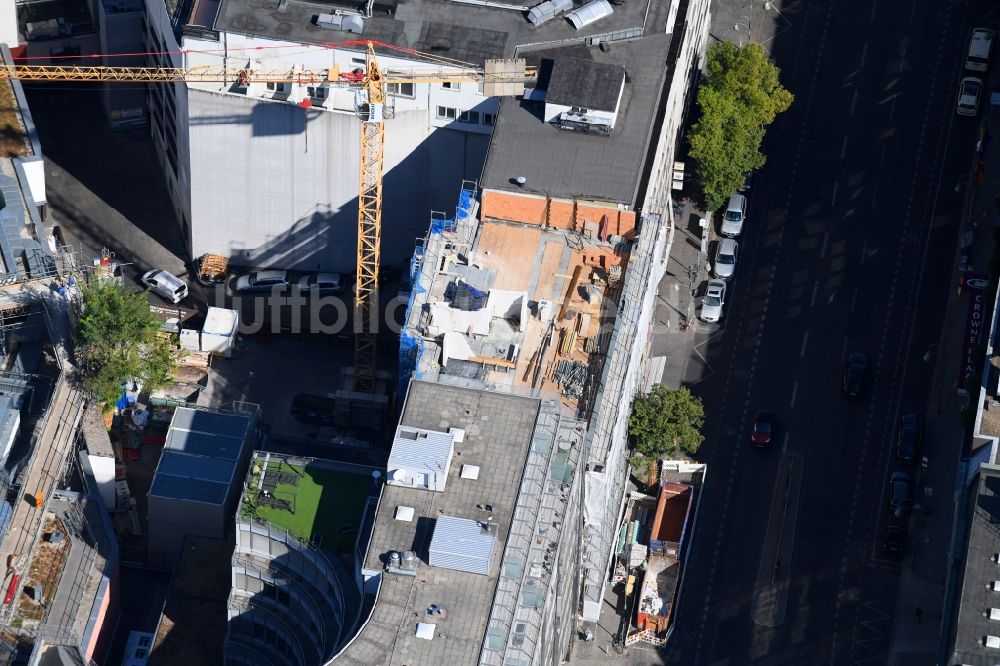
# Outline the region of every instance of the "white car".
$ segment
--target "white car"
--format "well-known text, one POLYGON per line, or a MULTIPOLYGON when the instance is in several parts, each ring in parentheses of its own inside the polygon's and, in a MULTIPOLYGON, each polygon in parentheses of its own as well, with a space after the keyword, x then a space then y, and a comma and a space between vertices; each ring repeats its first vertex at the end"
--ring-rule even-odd
POLYGON ((983 88, 983 81, 976 77, 964 77, 960 83, 957 107, 957 114, 963 116, 968 116, 973 117, 978 115, 980 100, 983 88))
POLYGON ((719 242, 715 258, 714 269, 715 276, 723 280, 728 280, 734 275, 738 251, 738 244, 735 240, 728 238, 724 238, 719 242))
POLYGON ((188 294, 188 286, 181 280, 172 274, 164 270, 157 269, 149 271, 142 275, 141 282, 154 293, 172 303, 176 304, 183 300, 188 294))
POLYGON ((264 270, 250 273, 239 277, 236 282, 235 287, 236 291, 242 293, 258 292, 265 293, 270 293, 276 289, 283 291, 288 288, 289 284, 287 272, 283 270, 264 270))
POLYGON ((316 274, 308 274, 301 277, 297 283, 299 291, 303 293, 310 293, 315 291, 321 294, 333 294, 340 293, 344 288, 342 277, 340 273, 320 273, 316 274))
POLYGON ((703 298, 699 317, 704 321, 710 323, 718 322, 722 316, 723 307, 725 302, 726 284, 723 280, 709 280, 707 287, 706 292, 703 298))
POLYGON ((746 196, 735 192, 730 198, 723 216, 721 228, 721 235, 728 237, 735 237, 740 235, 745 221, 746 203, 746 196))

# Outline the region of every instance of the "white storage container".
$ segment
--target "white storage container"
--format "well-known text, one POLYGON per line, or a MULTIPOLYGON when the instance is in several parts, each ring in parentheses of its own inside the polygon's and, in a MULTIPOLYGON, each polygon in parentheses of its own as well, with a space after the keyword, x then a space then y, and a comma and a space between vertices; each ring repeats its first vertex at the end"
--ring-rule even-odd
POLYGON ((209 307, 205 323, 201 332, 201 350, 207 352, 228 357, 232 355, 238 330, 239 314, 236 310, 230 310, 221 308, 209 307))

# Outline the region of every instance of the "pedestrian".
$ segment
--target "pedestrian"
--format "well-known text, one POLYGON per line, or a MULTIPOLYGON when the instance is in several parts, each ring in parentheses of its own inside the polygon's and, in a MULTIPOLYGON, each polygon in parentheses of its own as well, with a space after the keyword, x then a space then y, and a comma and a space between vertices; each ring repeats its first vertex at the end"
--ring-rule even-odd
POLYGON ((915 609, 914 616, 916 623, 920 624, 922 621, 922 616, 923 612, 921 607, 919 606, 915 609))

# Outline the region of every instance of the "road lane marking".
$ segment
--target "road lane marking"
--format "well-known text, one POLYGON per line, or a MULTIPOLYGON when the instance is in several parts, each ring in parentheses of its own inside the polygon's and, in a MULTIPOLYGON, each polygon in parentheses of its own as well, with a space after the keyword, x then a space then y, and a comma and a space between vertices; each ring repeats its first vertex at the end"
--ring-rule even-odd
POLYGON ((861 264, 865 261, 867 253, 867 239, 865 239, 864 245, 861 254, 861 264))
MULTIPOLYGON (((899 69, 899 73, 902 73, 904 68, 906 55, 906 49, 904 46, 900 59, 899 69)), ((915 9, 915 3, 914 5, 914 11, 915 9)), ((911 19, 912 21, 912 14, 911 19)))
POLYGON ((887 143, 883 143, 882 145, 882 149, 880 159, 880 164, 883 164, 884 162, 887 147, 887 143))
MULTIPOLYGON (((875 14, 877 3, 878 2, 873 1, 871 6, 870 19, 873 22, 875 19, 875 14)), ((914 8, 915 10, 915 6, 914 4, 914 8)))
POLYGON ((851 310, 852 313, 855 309, 858 290, 859 289, 855 288, 852 299, 851 310))
POLYGON ((850 115, 854 115, 857 101, 858 97, 858 92, 856 88, 853 93, 851 105, 850 110, 850 115))
POLYGON ((805 331, 801 347, 800 353, 800 357, 804 357, 805 355, 807 344, 809 333, 808 331, 805 331))
POLYGON ((863 46, 860 61, 859 68, 863 68, 865 65, 867 51, 868 47, 867 41, 863 46))
POLYGON ((848 140, 848 136, 845 135, 842 145, 842 148, 840 156, 842 159, 845 157, 847 148, 848 140))
POLYGON ((878 187, 879 186, 875 185, 873 195, 871 208, 873 211, 876 209, 878 198, 878 187))
POLYGON ((894 116, 894 111, 897 97, 895 95, 892 99, 890 109, 889 119, 892 120, 894 116))
POLYGON ((845 337, 842 350, 841 359, 842 362, 846 360, 847 339, 845 337))
POLYGON ((825 232, 824 235, 821 247, 820 258, 825 258, 826 253, 828 244, 829 236, 828 232, 825 232))
POLYGON ((835 205, 839 188, 839 181, 835 181, 833 188, 831 199, 831 207, 835 205))
POLYGON ((783 438, 782 451, 782 453, 786 452, 787 450, 789 438, 789 432, 786 431, 783 438))
POLYGON ((818 282, 816 282, 813 287, 810 304, 812 306, 816 305, 815 304, 818 288, 818 282))
POLYGON ((791 406, 794 407, 795 405, 797 395, 798 385, 798 381, 796 380, 793 386, 792 394, 791 399, 791 406))

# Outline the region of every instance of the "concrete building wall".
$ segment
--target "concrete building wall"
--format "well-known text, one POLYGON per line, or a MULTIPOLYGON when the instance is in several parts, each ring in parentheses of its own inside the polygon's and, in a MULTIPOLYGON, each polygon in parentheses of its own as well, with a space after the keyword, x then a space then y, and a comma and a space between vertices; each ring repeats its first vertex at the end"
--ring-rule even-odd
MULTIPOLYGON (((145 51, 143 25, 144 14, 141 2, 134 0, 106 0, 97 3, 101 52, 105 54, 122 53, 141 53, 145 51)), ((109 124, 115 129, 146 124, 146 86, 141 84, 108 83, 102 85, 102 101, 109 124)), ((105 56, 104 64, 114 66, 143 66, 146 58, 139 56, 109 58, 105 56)))
POLYGON ((0 43, 4 43, 10 47, 16 47, 19 43, 19 38, 18 21, 16 9, 16 3, 12 0, 4 0, 0 5, 0 43))
POLYGON ((222 539, 225 535, 226 527, 224 523, 225 513, 222 506, 169 498, 150 496, 148 503, 149 558, 151 566, 169 568, 175 564, 185 537, 191 535, 222 539))
MULTIPOLYGON (((244 96, 190 90, 188 96, 190 114, 192 255, 208 252, 230 256, 236 265, 350 272, 355 269, 360 123, 354 115, 302 108, 287 102, 265 101, 244 96)), ((431 209, 445 210, 454 203, 454 183, 480 171, 485 155, 486 137, 430 130, 425 111, 399 112, 386 122, 382 252, 384 264, 402 262, 411 253, 415 238, 425 229, 431 209)))

